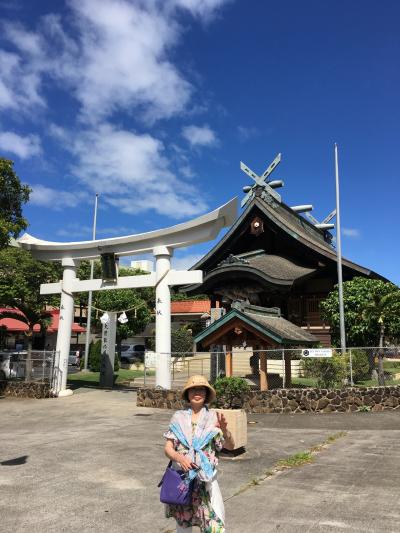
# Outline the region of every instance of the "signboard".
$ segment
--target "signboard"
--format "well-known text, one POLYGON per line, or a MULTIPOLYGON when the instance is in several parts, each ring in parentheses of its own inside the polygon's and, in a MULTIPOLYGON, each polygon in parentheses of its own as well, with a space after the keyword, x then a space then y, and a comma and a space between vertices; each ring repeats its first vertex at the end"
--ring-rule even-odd
POLYGON ((332 357, 333 351, 333 350, 329 348, 313 349, 309 348, 311 349, 303 349, 302 352, 302 357, 309 358, 321 358, 332 357))
POLYGON ((145 364, 146 368, 156 368, 157 362, 157 353, 152 351, 146 351, 145 354, 145 364))

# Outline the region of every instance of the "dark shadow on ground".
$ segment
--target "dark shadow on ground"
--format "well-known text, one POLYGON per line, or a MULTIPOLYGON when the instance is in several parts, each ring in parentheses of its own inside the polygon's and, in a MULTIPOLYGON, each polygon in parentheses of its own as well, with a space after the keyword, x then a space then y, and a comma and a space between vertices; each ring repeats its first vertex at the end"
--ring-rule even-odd
POLYGON ((75 381, 67 382, 68 387, 72 389, 70 390, 75 390, 81 388, 90 388, 99 389, 99 383, 88 380, 87 381, 83 380, 78 380, 80 381, 75 381))
POLYGON ((26 463, 27 461, 28 456, 26 455, 24 455, 16 458, 4 461, 0 461, 0 465, 4 466, 8 466, 21 465, 26 463))
POLYGON ((79 389, 86 389, 101 390, 105 392, 109 392, 114 391, 125 393, 130 393, 138 389, 140 387, 126 386, 118 384, 111 388, 106 388, 100 387, 98 382, 81 380, 78 382, 67 382, 67 387, 74 391, 79 391, 79 389))

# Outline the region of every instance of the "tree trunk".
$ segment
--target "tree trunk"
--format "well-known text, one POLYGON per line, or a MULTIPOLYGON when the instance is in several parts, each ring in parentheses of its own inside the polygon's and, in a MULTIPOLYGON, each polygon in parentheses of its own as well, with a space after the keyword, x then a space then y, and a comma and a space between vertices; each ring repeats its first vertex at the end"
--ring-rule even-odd
POLYGON ((383 363, 383 359, 384 353, 383 348, 384 330, 384 326, 383 322, 380 326, 380 338, 379 343, 378 364, 378 382, 380 386, 384 386, 385 384, 384 370, 383 363))
POLYGON ((32 375, 32 337, 33 331, 29 330, 28 332, 27 343, 27 354, 25 364, 25 380, 26 382, 31 381, 32 375))

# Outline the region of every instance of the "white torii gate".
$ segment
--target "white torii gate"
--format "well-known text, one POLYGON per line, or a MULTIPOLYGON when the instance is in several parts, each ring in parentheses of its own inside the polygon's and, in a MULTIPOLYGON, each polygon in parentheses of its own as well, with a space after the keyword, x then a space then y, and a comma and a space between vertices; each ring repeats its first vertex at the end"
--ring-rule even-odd
POLYGON ((171 270, 171 259, 174 248, 185 247, 190 245, 215 239, 222 228, 233 224, 236 218, 237 206, 237 199, 235 198, 213 211, 190 221, 167 228, 140 234, 98 240, 60 243, 41 240, 26 233, 17 241, 21 247, 31 251, 35 258, 46 261, 61 261, 63 269, 63 278, 60 282, 41 285, 41 294, 54 294, 61 293, 59 328, 57 338, 56 350, 59 354, 58 367, 60 376, 56 392, 60 396, 70 395, 72 391, 66 390, 68 363, 74 307, 73 293, 79 292, 146 287, 156 287, 156 351, 158 355, 158 362, 156 372, 156 385, 166 389, 171 387, 170 369, 171 347, 171 311, 170 286, 202 283, 203 272, 199 270, 193 271, 179 271, 171 270), (144 275, 122 277, 114 281, 106 281, 101 279, 83 280, 76 279, 76 270, 80 260, 94 259, 105 253, 113 253, 117 256, 141 254, 152 252, 156 260, 156 272, 144 275))

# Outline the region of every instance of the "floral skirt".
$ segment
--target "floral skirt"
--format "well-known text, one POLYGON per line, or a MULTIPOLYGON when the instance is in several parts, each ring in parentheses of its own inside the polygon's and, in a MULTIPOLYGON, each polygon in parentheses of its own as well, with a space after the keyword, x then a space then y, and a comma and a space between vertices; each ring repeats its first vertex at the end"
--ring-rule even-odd
POLYGON ((166 518, 174 517, 179 525, 183 528, 193 526, 199 526, 202 533, 225 533, 223 500, 216 479, 209 483, 196 480, 195 481, 193 492, 192 506, 180 505, 166 505, 166 518))

